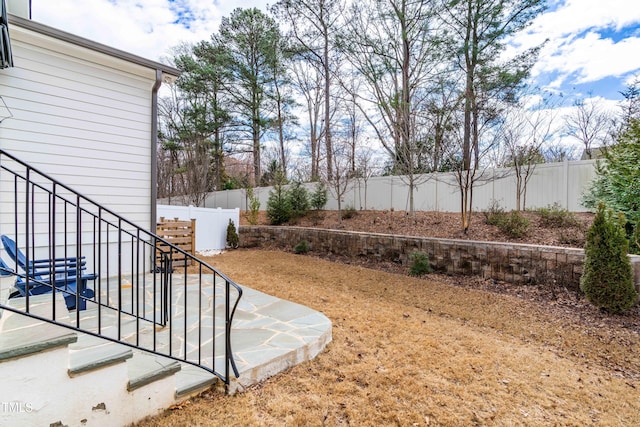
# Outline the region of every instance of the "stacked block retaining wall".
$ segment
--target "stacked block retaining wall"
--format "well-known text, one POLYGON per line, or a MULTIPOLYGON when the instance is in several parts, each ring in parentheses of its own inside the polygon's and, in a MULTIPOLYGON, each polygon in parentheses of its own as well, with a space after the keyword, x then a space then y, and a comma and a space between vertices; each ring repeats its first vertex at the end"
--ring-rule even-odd
MULTIPOLYGON (((538 284, 560 286, 578 291, 584 262, 584 250, 577 248, 573 248, 492 242, 417 237, 297 227, 243 226, 240 230, 240 247, 253 247, 290 249, 304 239, 309 242, 311 251, 353 257, 363 257, 375 260, 393 261, 407 266, 411 252, 417 251, 425 252, 428 256, 434 271, 454 275, 472 275, 519 284, 538 284)), ((634 282, 640 293, 640 256, 630 256, 634 272, 634 282)))

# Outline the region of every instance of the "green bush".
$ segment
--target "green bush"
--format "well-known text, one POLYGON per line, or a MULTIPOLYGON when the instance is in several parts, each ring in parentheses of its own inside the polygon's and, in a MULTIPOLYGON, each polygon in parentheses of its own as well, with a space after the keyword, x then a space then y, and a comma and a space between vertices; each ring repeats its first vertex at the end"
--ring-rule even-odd
POLYGON ((496 226, 500 223, 504 221, 507 215, 504 210, 500 205, 498 201, 492 200, 490 205, 488 209, 483 212, 485 219, 486 224, 496 226))
POLYGON ((580 283, 580 288, 585 294, 587 299, 593 304, 612 313, 620 313, 626 311, 636 302, 637 294, 633 282, 633 273, 628 255, 628 242, 626 238, 624 226, 625 222, 623 214, 614 217, 613 211, 605 207, 604 203, 599 203, 593 223, 588 231, 585 246, 585 261, 583 274, 580 283))
POLYGON ((561 228, 577 226, 579 224, 575 214, 563 208, 556 202, 552 205, 542 208, 537 209, 537 212, 540 217, 542 226, 550 228, 561 228))
POLYGON ((246 190, 247 195, 249 204, 249 208, 245 216, 245 217, 250 225, 257 225, 258 221, 259 211, 260 207, 260 203, 259 198, 255 196, 254 191, 252 187, 248 187, 246 190))
POLYGON ((287 193, 287 197, 289 200, 289 204, 291 208, 291 218, 300 218, 305 216, 309 209, 310 204, 308 192, 305 187, 304 188, 300 182, 294 182, 290 188, 287 193))
POLYGON ((290 220, 292 216, 292 209, 290 205, 290 201, 286 191, 282 184, 276 184, 273 189, 269 193, 269 197, 267 203, 267 217, 271 225, 280 225, 290 220))
POLYGON ((410 265, 409 274, 413 276, 420 276, 432 272, 432 270, 429 259, 427 254, 423 252, 414 252, 410 254, 410 265))
POLYGON ((234 248, 234 249, 238 247, 239 243, 239 237, 234 223, 230 218, 229 221, 226 232, 226 241, 227 247, 234 248))
POLYGON ((635 237, 638 233, 636 229, 640 227, 640 178, 640 118, 634 118, 629 121, 617 138, 616 144, 612 144, 603 151, 605 159, 596 163, 596 176, 583 196, 582 202, 584 206, 595 210, 600 200, 617 212, 621 212, 625 215, 627 236, 630 241, 630 251, 640 255, 640 241, 635 237))
POLYGON ((310 249, 310 246, 308 241, 304 240, 301 240, 293 249, 294 253, 299 254, 303 254, 307 253, 310 249))
POLYGON ((328 198, 327 190, 323 183, 318 182, 314 191, 310 197, 310 204, 313 209, 318 210, 322 210, 326 205, 328 198))
POLYGON ((509 214, 505 214, 503 218, 496 224, 500 231, 510 237, 517 238, 521 237, 527 234, 529 226, 529 220, 523 215, 517 211, 513 211, 509 214))
POLYGON ((357 210, 352 206, 348 206, 341 210, 341 218, 344 219, 349 219, 355 217, 357 214, 357 210))

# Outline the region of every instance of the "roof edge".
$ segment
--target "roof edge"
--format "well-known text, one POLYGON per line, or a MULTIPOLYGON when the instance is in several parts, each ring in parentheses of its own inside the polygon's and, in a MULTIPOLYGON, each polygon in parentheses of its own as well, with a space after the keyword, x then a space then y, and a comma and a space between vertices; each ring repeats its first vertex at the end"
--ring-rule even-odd
POLYGON ((8 16, 10 25, 15 25, 48 36, 82 47, 86 48, 139 65, 152 69, 161 71, 166 74, 176 77, 180 76, 181 72, 177 68, 158 62, 150 60, 128 52, 105 45, 37 22, 9 14, 8 16))

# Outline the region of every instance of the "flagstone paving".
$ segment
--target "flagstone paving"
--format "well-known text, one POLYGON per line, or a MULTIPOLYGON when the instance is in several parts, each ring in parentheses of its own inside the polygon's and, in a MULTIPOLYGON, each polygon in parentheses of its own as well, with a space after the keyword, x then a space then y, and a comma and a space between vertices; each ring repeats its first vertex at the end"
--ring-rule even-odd
MULTIPOLYGON (((271 296, 242 285, 243 295, 239 303, 232 323, 231 348, 240 377, 231 381, 231 391, 240 390, 314 357, 331 341, 331 322, 326 316, 305 306, 271 296)), ((199 287, 197 275, 187 275, 173 274, 170 292, 172 321, 163 327, 154 327, 152 322, 137 321, 132 315, 121 315, 119 323, 115 311, 89 303, 87 311, 80 311, 81 326, 97 332, 100 319, 100 333, 115 339, 119 336, 132 344, 153 347, 159 352, 183 358, 186 353, 188 359, 224 374, 225 325, 224 320, 224 282, 213 284, 213 279, 199 287), (185 317, 185 297, 189 313, 185 317), (198 318, 205 320, 198 324, 198 318)), ((102 301, 108 300, 116 307, 120 298, 123 311, 136 311, 150 320, 162 318, 158 303, 154 311, 154 294, 152 285, 143 292, 131 292, 131 282, 125 279, 119 297, 117 283, 113 278, 108 284, 102 282, 99 287, 102 301)), ((230 295, 232 304, 237 298, 237 291, 232 289, 230 295)), ((161 298, 156 291, 156 303, 161 298)), ((147 277, 146 283, 153 283, 147 277)))

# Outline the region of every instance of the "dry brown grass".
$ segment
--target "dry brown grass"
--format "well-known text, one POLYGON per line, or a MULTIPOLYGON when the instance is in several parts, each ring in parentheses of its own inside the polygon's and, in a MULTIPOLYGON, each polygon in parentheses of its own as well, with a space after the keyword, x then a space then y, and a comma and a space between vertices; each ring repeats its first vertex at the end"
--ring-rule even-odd
POLYGON ((307 305, 326 314, 333 321, 333 342, 313 361, 298 366, 240 394, 229 397, 209 391, 182 408, 143 422, 140 426, 195 426, 226 425, 276 426, 365 425, 443 425, 448 426, 489 425, 640 425, 640 363, 638 330, 608 330, 600 325, 586 326, 560 320, 538 303, 489 292, 462 288, 426 280, 280 252, 243 250, 226 253, 206 260, 239 283, 290 300, 307 305))

